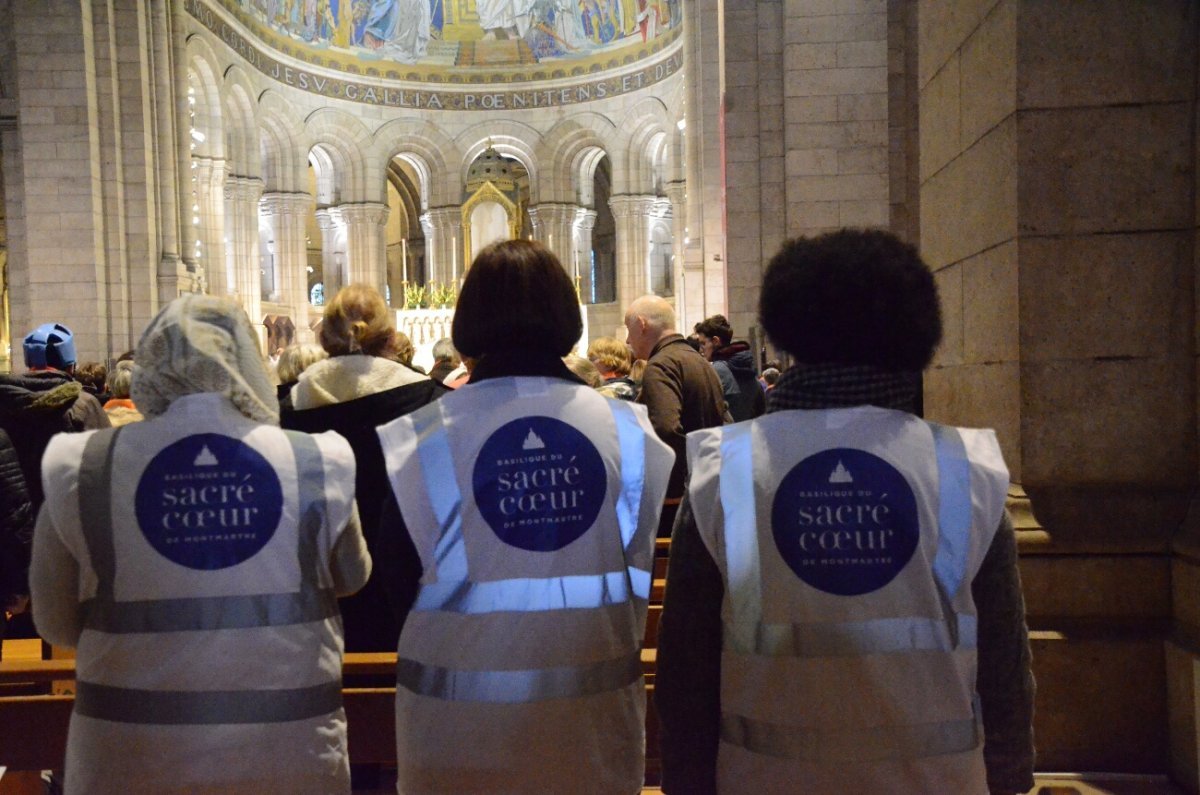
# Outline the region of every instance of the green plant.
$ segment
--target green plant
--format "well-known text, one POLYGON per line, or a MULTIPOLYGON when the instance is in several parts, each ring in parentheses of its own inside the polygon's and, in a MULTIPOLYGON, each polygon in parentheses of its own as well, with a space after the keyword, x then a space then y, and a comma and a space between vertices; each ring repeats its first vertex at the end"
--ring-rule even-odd
POLYGON ((427 295, 426 289, 420 285, 406 282, 404 286, 404 305, 405 309, 415 309, 420 308, 426 305, 427 295))
POLYGON ((429 287, 430 299, 431 306, 442 306, 449 307, 454 305, 457 297, 455 288, 453 284, 449 282, 442 284, 436 282, 432 282, 429 287))

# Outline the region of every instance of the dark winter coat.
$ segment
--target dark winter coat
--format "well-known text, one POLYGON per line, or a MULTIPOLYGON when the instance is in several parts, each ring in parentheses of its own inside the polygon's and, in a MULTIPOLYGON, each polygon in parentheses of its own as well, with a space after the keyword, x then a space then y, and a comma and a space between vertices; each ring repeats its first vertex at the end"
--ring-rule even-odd
MULTIPOLYGON (((313 433, 333 430, 348 439, 356 458, 356 498, 364 536, 373 558, 376 554, 381 504, 390 491, 376 427, 420 408, 450 390, 426 377, 413 375, 409 382, 349 400, 308 408, 281 407, 281 424, 283 428, 313 433)), ((353 596, 339 600, 345 631, 346 651, 396 651, 400 627, 393 618, 395 614, 376 569, 362 589, 353 596)), ((346 368, 339 368, 357 357, 335 357, 315 364, 301 375, 301 384, 291 391, 292 401, 303 405, 305 389, 314 379, 333 392, 341 391, 335 381, 346 376, 346 368)), ((376 359, 372 376, 404 366, 376 359)), ((386 378, 374 380, 380 384, 395 383, 386 378)))
POLYGON ((57 433, 111 427, 110 422, 100 403, 67 374, 56 370, 49 370, 0 376, 0 428, 8 434, 16 450, 35 513, 44 499, 40 474, 41 459, 51 437, 57 433))
POLYGON ((734 421, 753 419, 766 411, 766 402, 763 390, 757 378, 754 356, 747 343, 736 341, 713 352, 713 366, 721 382, 723 393, 730 413, 734 421))
POLYGON ((638 401, 647 406, 651 423, 659 437, 673 449, 676 456, 667 491, 668 500, 682 496, 687 468, 686 455, 686 433, 699 429, 718 426, 723 423, 724 401, 720 382, 714 369, 681 335, 671 334, 660 340, 652 350, 645 369, 638 401))

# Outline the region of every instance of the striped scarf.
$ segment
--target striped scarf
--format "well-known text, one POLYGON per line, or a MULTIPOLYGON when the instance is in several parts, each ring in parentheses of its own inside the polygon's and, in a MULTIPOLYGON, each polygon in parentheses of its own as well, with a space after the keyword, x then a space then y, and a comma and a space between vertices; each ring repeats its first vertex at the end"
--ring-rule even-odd
POLYGON ((920 382, 918 373, 889 371, 869 365, 797 364, 783 373, 773 389, 768 394, 768 412, 793 409, 825 409, 868 405, 914 413, 916 392, 920 382))

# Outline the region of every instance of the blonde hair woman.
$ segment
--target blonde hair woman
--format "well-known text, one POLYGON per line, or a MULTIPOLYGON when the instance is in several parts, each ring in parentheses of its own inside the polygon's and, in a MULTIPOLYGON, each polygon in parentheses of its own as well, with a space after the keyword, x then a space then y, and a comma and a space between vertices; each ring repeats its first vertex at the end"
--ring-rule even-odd
POLYGON ((328 353, 319 345, 308 343, 291 345, 281 352, 275 367, 275 373, 279 383, 277 387, 277 395, 282 410, 292 409, 291 391, 297 382, 301 373, 313 364, 328 357, 328 353))
POLYGON ((627 344, 612 337, 601 337, 592 341, 587 350, 587 357, 596 367, 605 382, 600 388, 601 393, 606 396, 624 400, 635 400, 639 388, 629 376, 632 363, 632 356, 627 344))
POLYGON ((130 397, 134 364, 132 360, 118 361, 107 377, 106 389, 112 397, 103 406, 113 427, 117 427, 142 420, 143 416, 138 410, 130 397))
MULTIPOLYGON (((375 549, 381 500, 388 488, 376 427, 421 407, 448 391, 442 385, 394 360, 396 353, 396 334, 392 321, 392 313, 377 290, 367 285, 355 284, 342 288, 327 305, 318 337, 329 358, 314 363, 302 372, 291 392, 292 408, 280 407, 283 427, 307 432, 336 431, 351 443, 357 462, 356 485, 363 528, 369 549, 375 549)), ((373 575, 361 592, 341 603, 347 651, 395 651, 400 628, 391 610, 380 576, 373 575)))

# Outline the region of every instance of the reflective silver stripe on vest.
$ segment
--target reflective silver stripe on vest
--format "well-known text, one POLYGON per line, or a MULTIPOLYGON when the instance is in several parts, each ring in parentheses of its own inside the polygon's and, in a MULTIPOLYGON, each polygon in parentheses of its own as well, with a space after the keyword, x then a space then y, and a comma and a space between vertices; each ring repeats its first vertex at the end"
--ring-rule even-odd
POLYGON ((397 660, 397 684, 416 694, 442 700, 496 703, 525 703, 558 698, 573 698, 613 691, 639 681, 641 676, 640 652, 633 652, 613 659, 577 666, 516 670, 456 670, 426 664, 403 658, 397 660))
POLYGON ((112 596, 116 573, 111 506, 112 458, 119 430, 92 434, 85 445, 79 476, 79 505, 81 525, 97 581, 96 595, 81 605, 84 628, 113 634, 216 630, 290 625, 322 620, 338 614, 336 598, 332 590, 319 587, 317 579, 317 541, 324 517, 324 468, 317 442, 306 434, 287 432, 295 457, 301 498, 298 555, 300 582, 299 592, 289 593, 119 601, 112 596))
POLYGON ((971 751, 980 746, 982 734, 976 718, 924 724, 878 727, 838 731, 816 731, 750 719, 736 714, 723 714, 721 720, 721 736, 723 741, 758 754, 817 763, 835 763, 872 762, 921 758, 971 751))
MULTIPOLYGON (((811 658, 849 656, 916 651, 947 651, 955 648, 951 627, 943 620, 919 617, 897 617, 854 622, 795 624, 760 624, 757 629, 752 652, 764 656, 811 658)), ((958 648, 974 648, 974 616, 958 616, 958 628, 963 637, 958 648)))
POLYGON ((611 400, 610 407, 616 426, 620 452, 621 490, 617 497, 616 505, 618 521, 622 536, 623 548, 628 549, 637 531, 642 497, 642 489, 645 476, 645 435, 642 431, 631 408, 620 401, 611 400))
POLYGON ((755 636, 762 617, 761 575, 758 539, 751 430, 752 423, 734 424, 723 429, 720 451, 722 464, 719 484, 721 504, 725 515, 725 545, 731 621, 724 636, 727 648, 743 653, 755 653, 755 636))
POLYGON ((933 567, 934 573, 949 598, 954 599, 966 575, 971 523, 970 469, 961 435, 952 427, 929 423, 933 435, 939 478, 939 507, 938 511, 939 539, 933 567))
MULTIPOLYGON (((422 586, 413 609, 423 611, 439 610, 467 614, 482 614, 500 612, 533 612, 564 609, 595 608, 630 601, 630 574, 640 571, 632 568, 628 572, 612 572, 596 575, 571 575, 548 578, 519 578, 480 582, 440 582, 422 586)), ((637 593, 635 588, 634 595, 647 600, 648 594, 637 593)))
POLYGON ((976 648, 976 623, 975 616, 955 612, 953 601, 966 576, 970 543, 971 520, 970 467, 961 436, 956 428, 928 423, 932 431, 939 478, 938 545, 933 564, 933 570, 946 623, 951 631, 951 648, 976 648))
POLYGON ((440 407, 436 404, 413 415, 414 429, 417 436, 417 451, 426 488, 439 529, 439 536, 435 551, 437 576, 439 580, 465 580, 468 572, 465 544, 461 530, 461 512, 462 498, 458 486, 453 461, 440 407))
POLYGON ((200 691, 167 691, 121 688, 78 680, 74 705, 75 712, 88 717, 123 723, 188 725, 281 723, 324 716, 342 707, 341 684, 337 681, 304 688, 276 690, 200 691))

